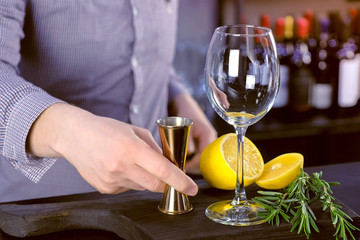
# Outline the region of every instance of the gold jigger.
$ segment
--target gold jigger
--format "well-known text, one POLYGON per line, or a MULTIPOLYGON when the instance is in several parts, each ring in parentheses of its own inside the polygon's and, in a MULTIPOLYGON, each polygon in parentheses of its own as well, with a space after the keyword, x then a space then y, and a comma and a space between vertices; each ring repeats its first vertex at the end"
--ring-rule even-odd
MULTIPOLYGON (((183 171, 185 167, 186 157, 190 132, 191 127, 193 123, 191 119, 179 117, 168 117, 157 120, 163 152, 163 155, 171 161, 183 171)), ((164 191, 162 200, 159 205, 158 208, 161 212, 172 215, 183 214, 191 211, 193 208, 189 201, 188 196, 175 190, 172 186, 166 185, 164 191)))

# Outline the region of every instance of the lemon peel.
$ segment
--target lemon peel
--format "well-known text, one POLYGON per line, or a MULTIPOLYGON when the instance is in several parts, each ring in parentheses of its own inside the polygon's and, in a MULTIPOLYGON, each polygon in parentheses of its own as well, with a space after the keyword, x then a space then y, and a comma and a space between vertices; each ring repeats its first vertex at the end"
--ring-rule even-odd
POLYGON ((254 182, 259 186, 265 189, 273 190, 280 189, 286 187, 295 180, 300 173, 304 163, 304 158, 302 154, 298 153, 285 153, 273 159, 265 164, 263 174, 254 182))

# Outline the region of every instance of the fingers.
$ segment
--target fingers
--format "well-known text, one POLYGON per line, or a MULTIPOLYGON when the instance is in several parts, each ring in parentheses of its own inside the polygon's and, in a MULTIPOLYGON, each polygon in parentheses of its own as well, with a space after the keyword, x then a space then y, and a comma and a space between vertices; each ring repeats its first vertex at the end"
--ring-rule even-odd
POLYGON ((134 133, 148 145, 152 148, 160 153, 162 153, 162 151, 161 149, 153 138, 150 132, 150 131, 141 128, 135 127, 133 127, 134 133))
MULTIPOLYGON (((151 149, 148 149, 142 157, 138 158, 139 159, 136 163, 139 168, 137 170, 138 172, 133 176, 142 176, 140 177, 134 177, 134 181, 141 186, 151 191, 158 192, 162 192, 166 183, 173 187, 177 190, 186 194, 193 196, 197 194, 198 188, 191 178, 187 176, 184 172, 177 167, 166 158, 162 155, 162 151, 153 138, 150 132, 141 128, 133 128, 138 137, 151 147, 151 149), (143 168, 146 172, 141 172, 143 168), (153 149, 156 151, 155 153, 153 149)), ((193 141, 192 144, 194 151, 195 149, 195 145, 193 141)))
MULTIPOLYGON (((181 170, 172 163, 166 158, 160 154, 154 151, 148 151, 144 157, 144 158, 138 165, 152 175, 163 182, 173 187, 178 191, 184 193, 188 195, 193 196, 197 194, 198 188, 194 181, 189 177, 181 170)), ((154 180, 150 180, 146 183, 144 183, 146 188, 152 191, 159 191, 159 186, 163 187, 155 178, 154 180)))
POLYGON ((144 169, 143 170, 143 166, 135 166, 133 172, 135 173, 131 174, 131 182, 132 180, 136 184, 137 188, 133 188, 131 189, 140 190, 145 190, 145 189, 149 190, 153 192, 163 192, 165 186, 165 182, 159 179, 155 176, 144 169))
POLYGON ((142 168, 136 165, 132 165, 127 167, 121 167, 118 169, 108 170, 104 169, 103 175, 96 179, 92 178, 93 181, 92 184, 99 192, 107 194, 115 194, 123 192, 127 189, 138 190, 138 191, 149 190, 155 192, 163 192, 164 186, 165 188, 165 183, 142 168))

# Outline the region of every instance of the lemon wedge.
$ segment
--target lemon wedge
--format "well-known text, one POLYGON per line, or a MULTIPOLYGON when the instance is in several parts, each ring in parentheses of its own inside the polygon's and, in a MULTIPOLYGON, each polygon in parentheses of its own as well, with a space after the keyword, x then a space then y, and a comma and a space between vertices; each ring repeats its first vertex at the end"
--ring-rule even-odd
POLYGON ((277 189, 281 189, 287 186, 294 181, 301 172, 301 168, 303 168, 304 158, 302 154, 298 153, 285 153, 273 159, 265 164, 263 174, 254 182, 259 186, 265 189, 273 190, 277 189))

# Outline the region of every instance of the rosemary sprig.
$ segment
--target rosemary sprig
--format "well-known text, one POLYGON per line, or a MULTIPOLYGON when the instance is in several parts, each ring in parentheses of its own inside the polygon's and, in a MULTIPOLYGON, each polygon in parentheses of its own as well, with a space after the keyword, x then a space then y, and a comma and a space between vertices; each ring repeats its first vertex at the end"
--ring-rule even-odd
POLYGON ((266 191, 258 191, 262 196, 253 197, 253 201, 262 206, 265 209, 259 213, 260 217, 267 220, 267 222, 273 225, 275 223, 278 227, 281 221, 281 217, 287 222, 291 222, 292 226, 290 231, 294 231, 296 228, 299 235, 303 231, 308 239, 312 230, 319 232, 319 229, 316 224, 316 217, 310 206, 311 203, 315 201, 320 201, 324 211, 329 210, 332 223, 335 229, 334 237, 337 239, 347 240, 349 235, 354 240, 355 238, 352 231, 360 231, 360 229, 351 224, 352 219, 345 213, 341 210, 341 206, 334 203, 335 198, 330 194, 333 194, 331 187, 340 183, 332 182, 327 182, 322 179, 322 172, 315 173, 311 176, 301 169, 301 173, 294 182, 284 189, 284 192, 266 191))

